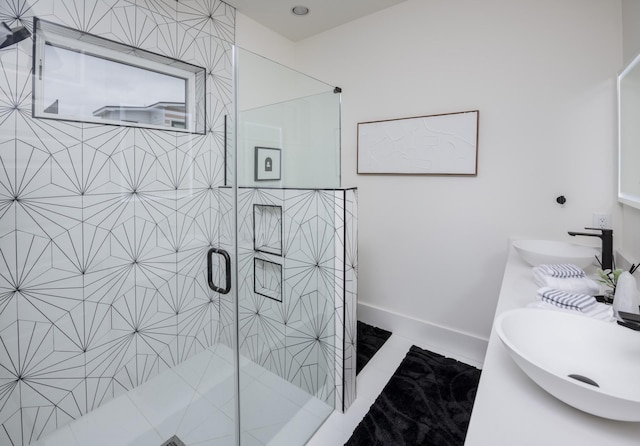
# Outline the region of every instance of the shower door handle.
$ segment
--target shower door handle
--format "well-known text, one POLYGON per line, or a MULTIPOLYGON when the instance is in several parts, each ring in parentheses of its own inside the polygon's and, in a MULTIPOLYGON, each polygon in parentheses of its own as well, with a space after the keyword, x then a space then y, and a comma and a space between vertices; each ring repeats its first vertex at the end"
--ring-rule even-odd
POLYGON ((231 260, 229 254, 224 250, 216 248, 210 248, 207 254, 207 278, 209 287, 214 291, 222 294, 226 294, 230 292, 231 286, 231 260), (213 283, 213 272, 212 257, 214 254, 219 255, 223 257, 225 262, 225 270, 226 282, 224 288, 219 287, 213 283))

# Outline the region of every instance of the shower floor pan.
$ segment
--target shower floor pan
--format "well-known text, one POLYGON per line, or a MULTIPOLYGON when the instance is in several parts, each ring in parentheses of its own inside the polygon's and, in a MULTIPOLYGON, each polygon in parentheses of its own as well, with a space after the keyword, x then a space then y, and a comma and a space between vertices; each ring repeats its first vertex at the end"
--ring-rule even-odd
MULTIPOLYGON (((136 388, 107 402, 98 408, 32 444, 38 446, 110 446, 116 445, 147 446, 161 446, 175 435, 188 446, 235 446, 235 403, 233 397, 233 380, 232 351, 226 346, 218 345, 200 353, 181 364, 162 373, 136 388)), ((241 359, 241 393, 242 421, 241 444, 247 446, 304 444, 333 410, 330 406, 269 371, 246 359, 241 359)))

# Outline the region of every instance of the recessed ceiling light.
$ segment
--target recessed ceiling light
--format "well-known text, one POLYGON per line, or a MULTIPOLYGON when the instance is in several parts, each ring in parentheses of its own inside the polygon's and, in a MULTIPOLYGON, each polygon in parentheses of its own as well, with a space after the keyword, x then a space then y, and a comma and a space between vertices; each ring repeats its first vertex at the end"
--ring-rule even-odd
POLYGON ((301 16, 307 15, 309 12, 309 8, 304 6, 294 6, 291 10, 291 11, 294 15, 301 16))

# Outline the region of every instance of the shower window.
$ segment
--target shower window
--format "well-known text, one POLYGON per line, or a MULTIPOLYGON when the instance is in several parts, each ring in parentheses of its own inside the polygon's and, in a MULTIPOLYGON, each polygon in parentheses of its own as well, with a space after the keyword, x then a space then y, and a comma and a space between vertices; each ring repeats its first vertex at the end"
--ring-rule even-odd
POLYGON ((35 32, 35 52, 33 65, 34 87, 33 113, 35 117, 160 129, 197 133, 203 133, 205 118, 205 69, 190 64, 41 20, 36 19, 34 26, 35 32))

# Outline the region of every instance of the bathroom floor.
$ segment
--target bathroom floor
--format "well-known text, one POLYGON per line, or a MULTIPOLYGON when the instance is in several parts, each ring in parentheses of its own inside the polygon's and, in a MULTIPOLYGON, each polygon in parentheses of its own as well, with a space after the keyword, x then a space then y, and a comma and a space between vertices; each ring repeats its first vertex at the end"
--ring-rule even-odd
MULTIPOLYGON (((188 446, 234 446, 232 352, 226 346, 217 346, 199 354, 182 364, 163 373, 137 388, 108 402, 87 415, 74 421, 34 444, 38 446, 109 446, 114 445, 159 446, 175 435, 188 446)), ((310 439, 306 446, 341 446, 346 442, 386 384, 413 344, 481 368, 482 364, 469 358, 461 357, 427 342, 393 334, 357 376, 357 399, 345 414, 333 410, 326 404, 272 373, 249 361, 243 361, 241 368, 241 393, 244 423, 242 437, 242 446, 283 445, 300 444, 311 435, 320 421, 326 418, 325 422, 310 439)))
POLYGON ((353 432, 404 358, 412 345, 451 357, 481 369, 482 363, 447 351, 438 346, 420 339, 410 339, 394 333, 384 344, 357 376, 357 381, 356 385, 357 397, 354 403, 344 414, 337 411, 333 412, 310 440, 306 446, 342 446, 351 436, 353 432))
MULTIPOLYGON (((232 351, 226 347, 219 345, 196 355, 178 366, 164 372, 138 387, 104 404, 95 410, 33 444, 40 446, 100 446, 104 445, 161 446, 174 435, 188 446, 234 446, 234 416, 232 351)), ((301 444, 312 435, 315 429, 333 411, 330 406, 263 368, 247 360, 241 360, 241 402, 243 423, 242 444, 248 446, 301 444)))

